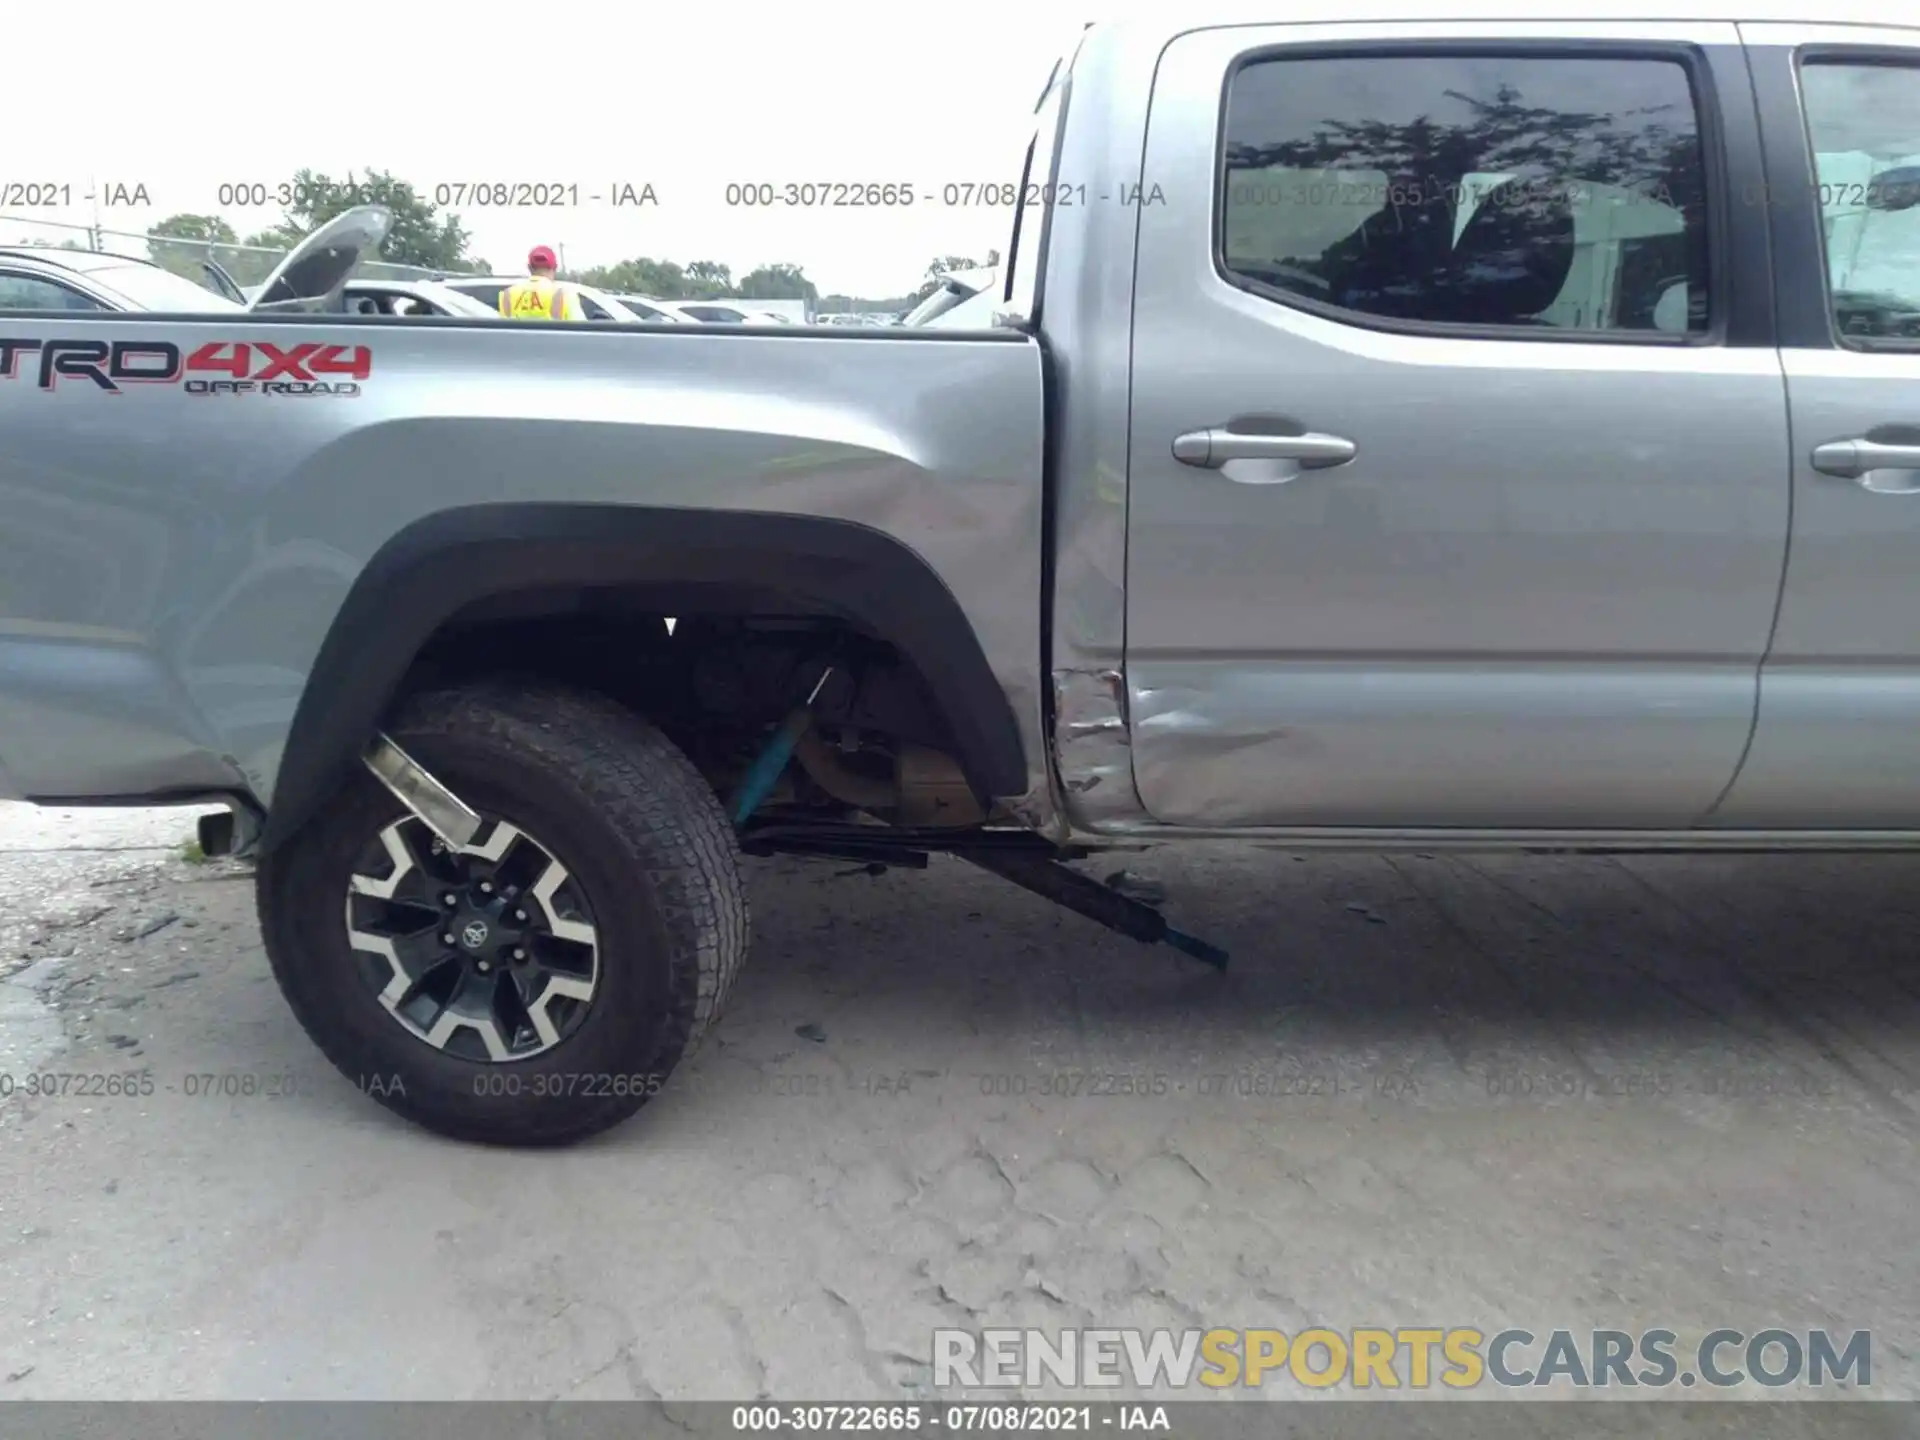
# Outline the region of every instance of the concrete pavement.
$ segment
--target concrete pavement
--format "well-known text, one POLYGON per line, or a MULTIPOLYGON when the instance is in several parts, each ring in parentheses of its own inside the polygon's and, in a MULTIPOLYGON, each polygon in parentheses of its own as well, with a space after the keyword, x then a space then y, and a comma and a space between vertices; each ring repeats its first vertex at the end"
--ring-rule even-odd
POLYGON ((0 1398, 851 1398, 922 1393, 935 1327, 1001 1325, 1622 1327, 1873 1330, 1874 1395, 1920 1397, 1913 1227, 1920 1069, 1919 860, 1902 857, 1654 858, 1301 856, 1206 846, 1087 863, 1163 884, 1170 918, 1234 952, 1226 976, 1121 938, 956 862, 874 878, 830 864, 757 862, 752 871, 756 948, 727 1019, 670 1093, 604 1138, 561 1154, 460 1147, 404 1125, 335 1074, 301 1034, 267 975, 243 870, 182 859, 188 812, 59 818, 0 805, 1 989, 0 1273, 0 1398), (28 1097, 21 1082, 34 1073, 72 1077, 67 1095, 28 1097))

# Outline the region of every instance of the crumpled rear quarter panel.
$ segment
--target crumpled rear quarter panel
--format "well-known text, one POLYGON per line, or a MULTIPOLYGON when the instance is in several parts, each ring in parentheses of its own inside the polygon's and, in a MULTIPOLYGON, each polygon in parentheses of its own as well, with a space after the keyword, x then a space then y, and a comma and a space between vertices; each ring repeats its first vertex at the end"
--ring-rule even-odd
POLYGON ((0 773, 33 798, 128 796, 202 787, 244 789, 268 803, 295 708, 326 631, 366 561, 403 526, 445 508, 529 500, 742 510, 826 517, 872 526, 917 552, 952 590, 1015 709, 1036 793, 1045 793, 1040 649, 1042 386, 1040 347, 1030 339, 603 328, 531 331, 483 322, 96 319, 57 320, 0 318, 0 338, 166 341, 189 353, 210 342, 365 345, 371 365, 357 395, 190 394, 184 383, 124 383, 112 394, 84 378, 58 377, 44 389, 31 353, 0 384, 0 773))

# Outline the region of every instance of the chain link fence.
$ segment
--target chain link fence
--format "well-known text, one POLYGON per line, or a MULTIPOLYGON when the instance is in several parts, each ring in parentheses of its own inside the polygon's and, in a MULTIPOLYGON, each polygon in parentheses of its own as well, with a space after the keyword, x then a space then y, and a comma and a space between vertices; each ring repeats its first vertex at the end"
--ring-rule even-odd
MULTIPOLYGON (((219 265, 243 288, 261 284, 288 253, 288 249, 196 240, 47 220, 35 217, 0 212, 0 246, 65 249, 115 254, 156 263, 217 293, 205 267, 209 260, 219 265)), ((353 273, 372 279, 426 279, 439 272, 420 267, 377 261, 363 261, 353 273)))

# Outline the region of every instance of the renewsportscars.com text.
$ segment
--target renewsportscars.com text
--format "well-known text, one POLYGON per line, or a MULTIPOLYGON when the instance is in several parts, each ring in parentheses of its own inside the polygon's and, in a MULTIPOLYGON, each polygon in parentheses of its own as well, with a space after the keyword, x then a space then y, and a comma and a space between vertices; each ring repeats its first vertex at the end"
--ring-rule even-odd
POLYGON ((1500 1387, 1536 1389, 1691 1388, 1871 1386, 1871 1331, 1715 1328, 1686 1341, 1673 1329, 1535 1332, 1513 1327, 1492 1331, 1471 1327, 1358 1327, 1344 1331, 1316 1327, 1291 1334, 1275 1329, 936 1330, 933 1339, 933 1383, 938 1388, 1174 1388, 1347 1387, 1357 1390, 1500 1387))

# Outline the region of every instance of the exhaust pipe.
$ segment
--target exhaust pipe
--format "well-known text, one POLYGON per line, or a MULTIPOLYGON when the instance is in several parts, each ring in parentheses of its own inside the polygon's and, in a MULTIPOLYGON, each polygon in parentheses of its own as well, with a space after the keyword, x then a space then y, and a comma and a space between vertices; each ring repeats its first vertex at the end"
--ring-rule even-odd
POLYGON ((196 837, 201 853, 208 858, 243 858, 252 853, 265 829, 265 817, 251 802, 238 797, 220 795, 220 800, 227 808, 221 812, 200 816, 196 824, 196 837))
POLYGON ((400 802, 452 849, 464 849, 474 841, 482 826, 482 817, 382 732, 364 756, 364 764, 400 802))

